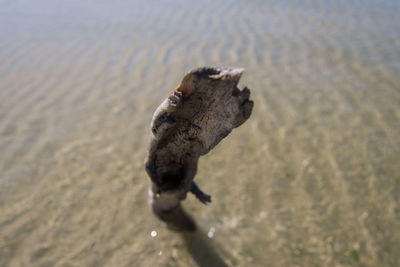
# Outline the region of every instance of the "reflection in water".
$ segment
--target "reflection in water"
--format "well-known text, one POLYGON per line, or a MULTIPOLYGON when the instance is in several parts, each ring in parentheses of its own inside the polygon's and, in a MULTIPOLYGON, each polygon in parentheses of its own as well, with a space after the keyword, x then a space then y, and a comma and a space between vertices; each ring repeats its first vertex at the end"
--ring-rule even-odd
POLYGON ((198 229, 193 233, 187 232, 181 234, 185 243, 187 249, 190 254, 196 263, 201 267, 221 267, 228 266, 216 251, 215 246, 210 238, 207 237, 207 234, 202 231, 202 229, 198 229))

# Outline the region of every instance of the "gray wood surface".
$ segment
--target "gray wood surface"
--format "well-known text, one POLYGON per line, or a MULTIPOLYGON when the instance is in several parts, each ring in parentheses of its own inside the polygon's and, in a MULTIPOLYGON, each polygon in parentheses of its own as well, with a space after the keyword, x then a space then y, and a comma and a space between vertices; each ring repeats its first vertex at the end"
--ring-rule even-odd
POLYGON ((180 202, 186 198, 187 192, 191 191, 201 202, 206 203, 211 202, 211 197, 201 191, 193 180, 196 173, 199 157, 207 153, 214 147, 234 129, 242 124, 250 117, 253 106, 253 101, 249 100, 250 90, 246 87, 242 90, 238 89, 237 85, 244 69, 223 67, 203 67, 188 72, 183 78, 180 84, 174 91, 155 111, 151 124, 151 132, 150 143, 145 163, 146 170, 151 179, 151 186, 149 192, 151 205, 154 213, 172 229, 183 230, 195 230, 195 223, 182 209, 180 202))

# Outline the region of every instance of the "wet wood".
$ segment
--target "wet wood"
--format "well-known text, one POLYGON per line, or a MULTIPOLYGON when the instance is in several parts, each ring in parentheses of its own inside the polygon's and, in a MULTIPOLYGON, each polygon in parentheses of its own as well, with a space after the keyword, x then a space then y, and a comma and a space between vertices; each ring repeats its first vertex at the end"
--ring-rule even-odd
POLYGON ((151 185, 149 192, 151 206, 155 214, 171 228, 179 230, 195 230, 196 226, 193 220, 181 207, 180 202, 186 198, 187 192, 191 192, 203 203, 211 202, 211 197, 203 192, 193 180, 196 173, 199 157, 207 153, 234 129, 242 124, 250 117, 254 103, 249 99, 250 91, 246 86, 242 91, 237 86, 244 69, 237 68, 215 67, 205 67, 190 71, 184 76, 180 84, 174 91, 157 109, 154 114, 151 125, 151 133, 149 149, 145 162, 146 171, 150 177, 151 185))

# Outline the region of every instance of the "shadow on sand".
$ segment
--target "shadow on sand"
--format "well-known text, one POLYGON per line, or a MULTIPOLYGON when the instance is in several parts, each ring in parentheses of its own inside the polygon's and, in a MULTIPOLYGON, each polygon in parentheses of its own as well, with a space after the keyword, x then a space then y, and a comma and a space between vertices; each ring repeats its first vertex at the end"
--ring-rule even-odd
POLYGON ((206 233, 202 229, 198 229, 192 233, 185 232, 187 233, 182 233, 182 236, 188 251, 193 258, 196 263, 201 267, 228 267, 229 265, 225 263, 223 259, 219 256, 214 247, 210 239, 208 238, 206 233))

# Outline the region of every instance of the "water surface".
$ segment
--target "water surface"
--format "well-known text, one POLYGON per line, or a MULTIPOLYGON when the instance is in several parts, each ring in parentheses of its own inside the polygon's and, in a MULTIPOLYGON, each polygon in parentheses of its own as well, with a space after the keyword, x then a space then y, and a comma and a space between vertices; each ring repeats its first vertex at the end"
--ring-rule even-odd
POLYGON ((210 266, 214 265, 255 266, 399 266, 400 228, 400 30, 400 4, 395 0, 377 1, 272 1, 129 1, 21 1, 1 1, 0 8, 0 266, 210 266), (214 203, 205 207, 190 195, 184 205, 196 218, 201 230, 196 235, 182 235, 167 231, 152 215, 147 205, 148 180, 143 165, 149 133, 149 125, 154 110, 177 85, 187 70, 204 65, 237 66, 247 68, 240 85, 251 88, 255 107, 251 118, 201 160, 196 180, 204 191, 212 195, 214 203))

